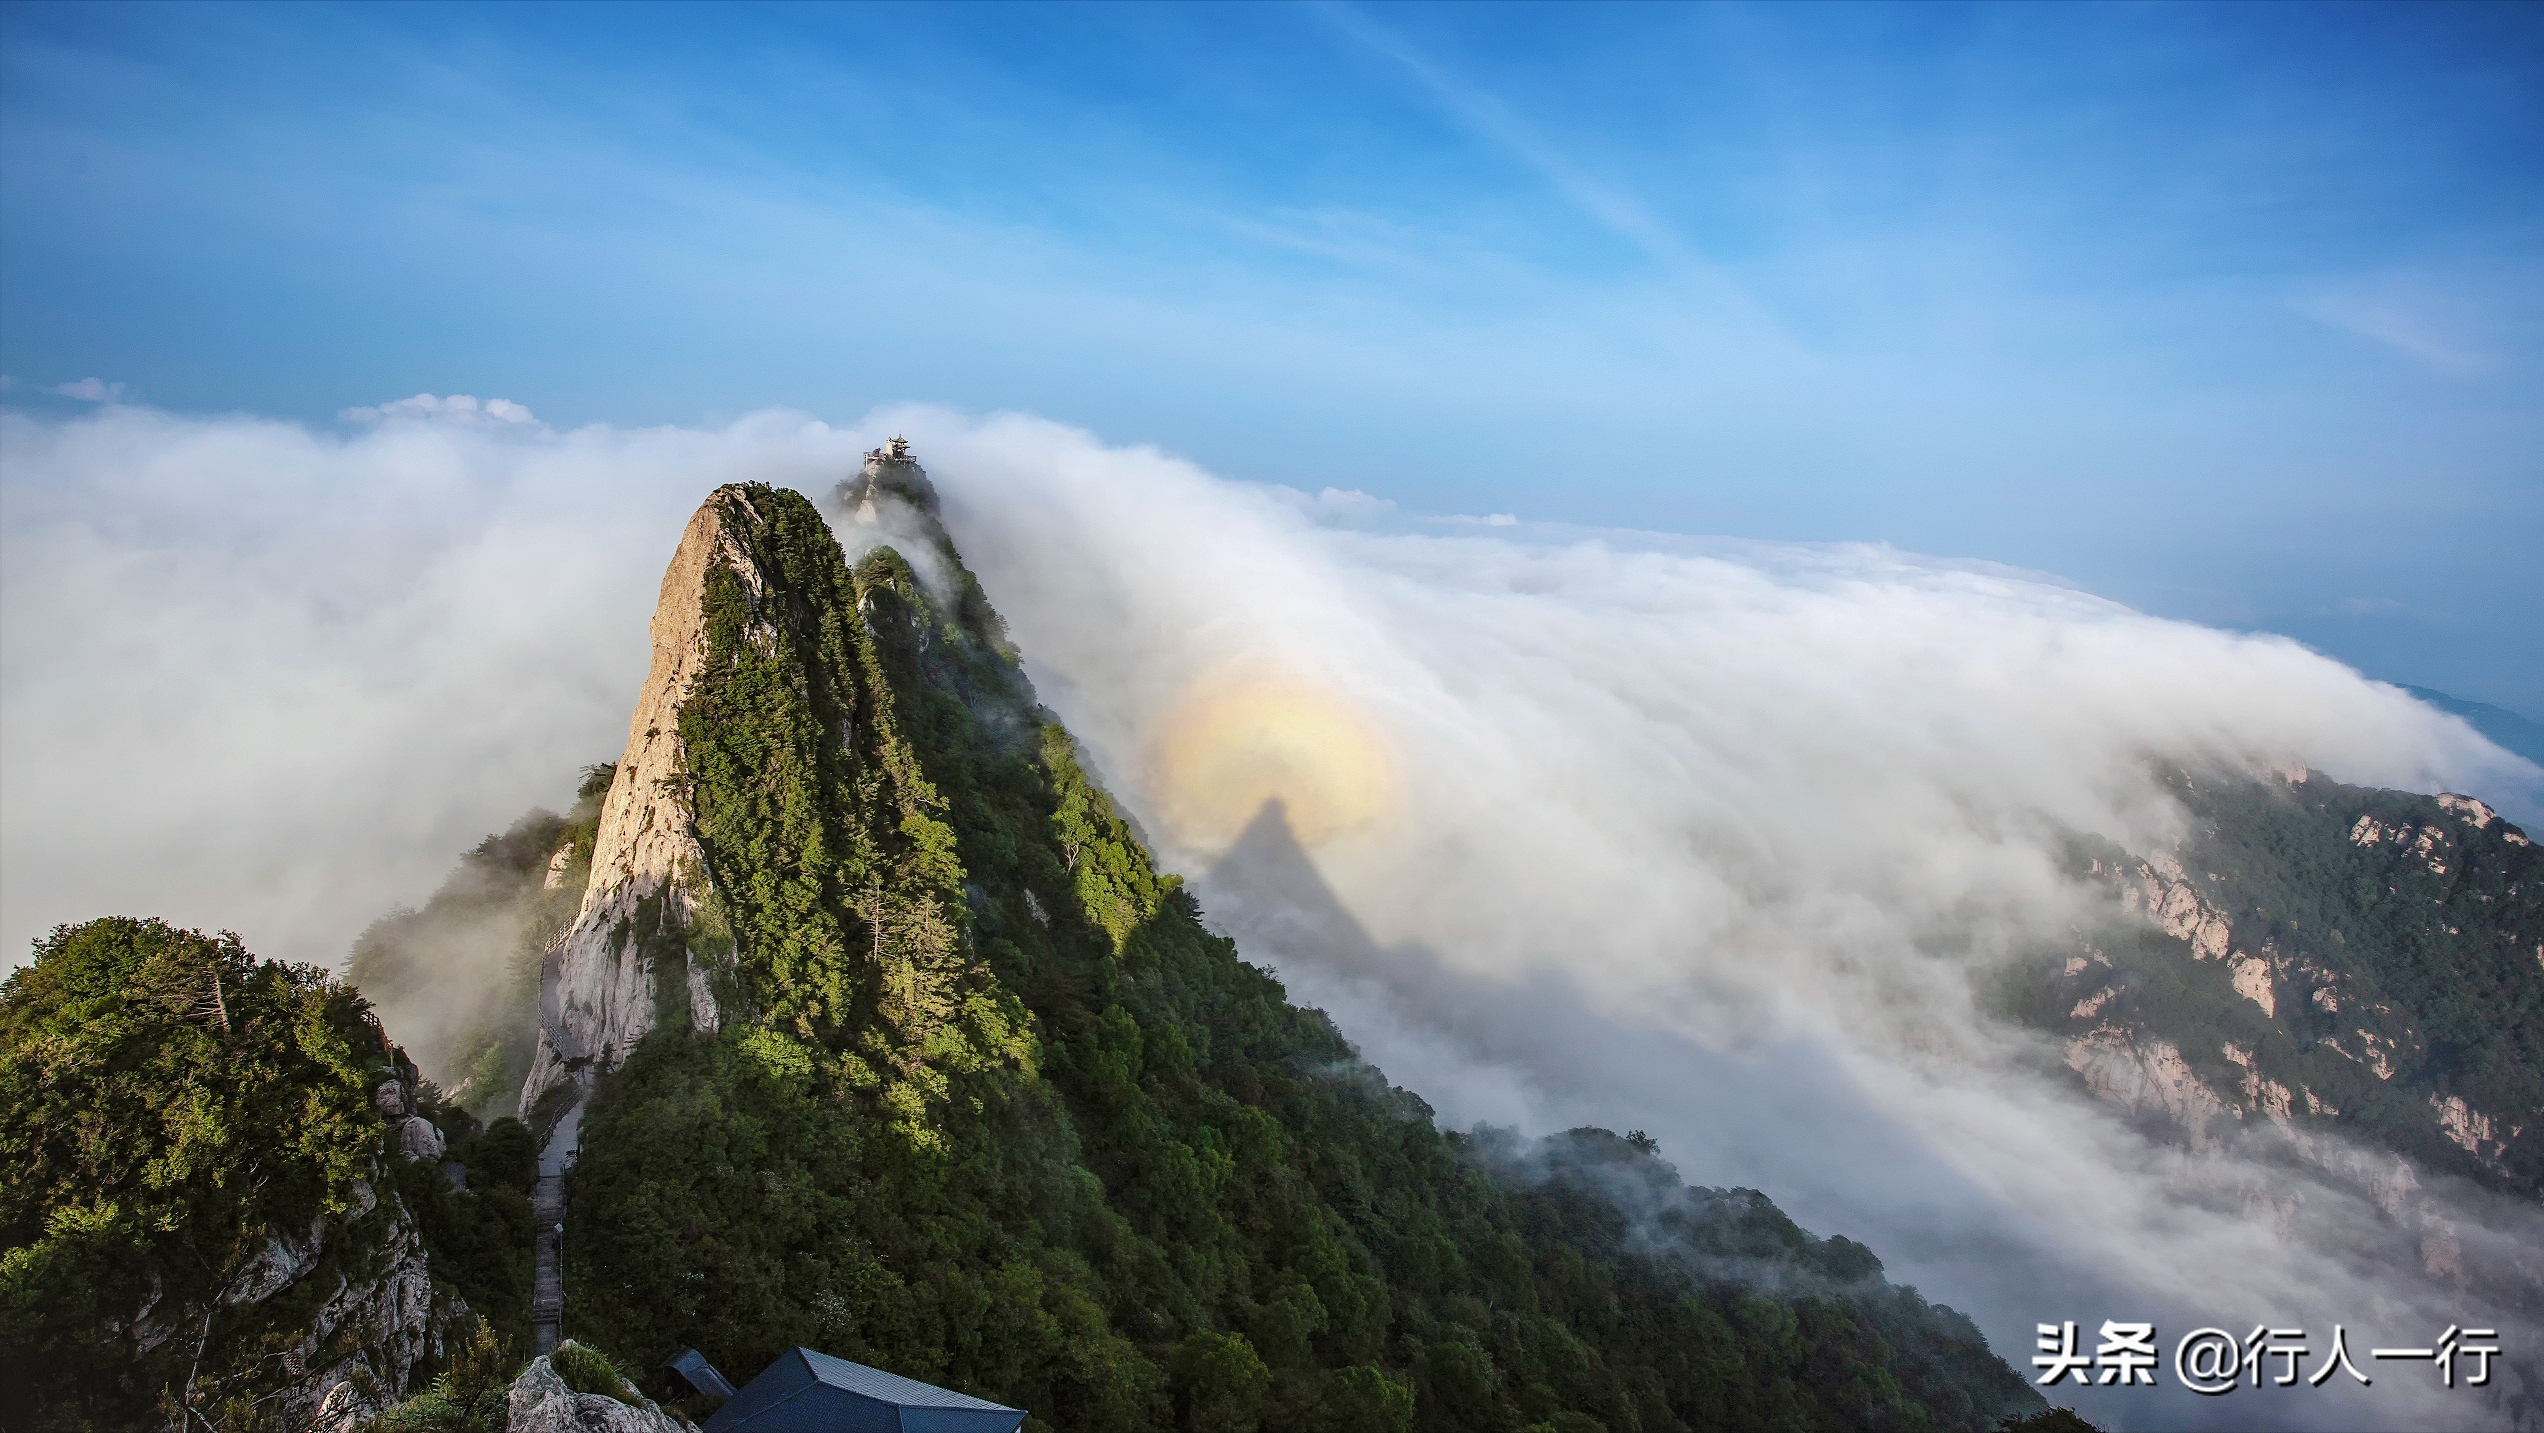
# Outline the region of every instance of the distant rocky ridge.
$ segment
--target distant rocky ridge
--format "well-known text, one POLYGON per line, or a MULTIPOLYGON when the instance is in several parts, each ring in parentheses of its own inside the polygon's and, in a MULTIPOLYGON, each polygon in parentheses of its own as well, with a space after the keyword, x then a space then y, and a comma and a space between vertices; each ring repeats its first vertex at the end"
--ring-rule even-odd
POLYGON ((2487 703, 2466 700, 2430 688, 2406 685, 2402 689, 2422 701, 2466 720, 2492 742, 2529 761, 2544 767, 2544 724, 2513 710, 2487 703))
POLYGON ((2544 1194, 2544 851, 2477 799, 2352 788, 2308 772, 2291 781, 2180 778, 2193 830, 2178 850, 2135 855, 2107 847, 2082 854, 2087 873, 2111 884, 2123 921, 2090 936, 2035 1001, 2034 1016, 2066 1034, 2070 1065, 2114 1099, 2163 1106, 2195 1146, 2210 1143, 2232 1122, 2259 1118, 2300 1137, 2308 1127, 2338 1129, 2373 1140, 2432 1168, 2533 1197, 2544 1194))
MULTIPOLYGON (((2090 1091, 2127 1110, 2156 1138, 2242 1157, 2239 1188, 2214 1190, 2289 1237, 2304 1237, 2308 1181, 2350 1193, 2376 1220, 2341 1226, 2344 1256, 2425 1280, 2434 1307, 2457 1307, 2469 1323, 2521 1318, 2544 1328, 2544 876, 2544 851, 2478 799, 2351 787, 2300 769, 2278 777, 2177 773, 2172 779, 2189 827, 2175 848, 2134 854, 2097 840, 2078 843, 2076 873, 2112 892, 2111 917, 2025 980, 2017 1002, 2025 1019, 2055 1034, 2066 1066, 2090 1091)), ((2503 1381, 2531 1390, 2536 1375, 2518 1366, 2503 1381)))

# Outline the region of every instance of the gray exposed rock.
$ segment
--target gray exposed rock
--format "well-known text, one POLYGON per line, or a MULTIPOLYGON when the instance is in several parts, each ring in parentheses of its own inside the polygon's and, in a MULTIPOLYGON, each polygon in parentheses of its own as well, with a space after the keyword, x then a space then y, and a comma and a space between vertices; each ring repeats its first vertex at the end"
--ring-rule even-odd
POLYGON ((405 1119, 399 1126, 400 1147, 408 1158, 439 1161, 445 1153, 445 1140, 439 1129, 426 1119, 418 1116, 405 1119))
POLYGON ((349 1379, 330 1386, 312 1414, 310 1425, 312 1433, 350 1433, 375 1416, 383 1406, 375 1397, 366 1395, 349 1379))
POLYGON ((579 1394, 567 1387, 545 1355, 535 1358, 509 1391, 507 1433, 691 1433, 691 1426, 631 1392, 635 1405, 598 1394, 579 1394))
POLYGON ((327 1260, 325 1248, 378 1206, 368 1184, 356 1185, 356 1207, 313 1228, 307 1241, 277 1237, 258 1255, 261 1263, 285 1261, 294 1272, 267 1295, 279 1294, 313 1277, 332 1283, 299 1343, 281 1355, 284 1367, 305 1374, 276 1402, 283 1426, 320 1433, 350 1433, 383 1408, 414 1393, 416 1371, 441 1355, 444 1333, 467 1312, 464 1303, 432 1291, 419 1226, 401 1202, 392 1201, 381 1231, 363 1230, 365 1253, 361 1258, 327 1260))
MULTIPOLYGON (((691 521, 666 573, 651 628, 653 658, 613 780, 603 801, 587 883, 575 922, 546 954, 541 977, 539 1034, 518 1109, 533 1122, 544 1096, 564 1085, 588 1087, 593 1076, 616 1066, 654 1024, 657 975, 636 927, 640 919, 684 928, 698 916, 709 879, 687 800, 686 750, 680 735, 679 711, 698 681, 706 656, 704 604, 710 572, 729 568, 741 578, 755 606, 768 583, 746 545, 728 528, 720 505, 710 501, 691 521)), ((720 1018, 705 972, 692 966, 685 984, 694 1027, 714 1031, 720 1018)))
POLYGON ((272 1235, 233 1277, 219 1300, 223 1306, 258 1303, 306 1276, 316 1268, 325 1246, 327 1221, 322 1217, 314 1221, 305 1234, 288 1232, 272 1235))
POLYGON ((554 851, 546 868, 542 884, 542 890, 554 891, 565 887, 573 856, 573 847, 570 841, 554 851))

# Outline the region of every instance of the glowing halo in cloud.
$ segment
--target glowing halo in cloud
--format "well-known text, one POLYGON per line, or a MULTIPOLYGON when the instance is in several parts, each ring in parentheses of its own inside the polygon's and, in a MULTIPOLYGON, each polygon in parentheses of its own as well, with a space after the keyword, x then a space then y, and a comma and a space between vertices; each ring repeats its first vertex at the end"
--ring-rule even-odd
POLYGON ((1149 750, 1149 776, 1158 814, 1178 842, 1199 852, 1224 852, 1268 803, 1280 802, 1295 836, 1308 847, 1383 819, 1394 807, 1396 783, 1387 748, 1366 717, 1338 694, 1300 676, 1258 671, 1204 678, 1187 691, 1158 730, 1149 750))

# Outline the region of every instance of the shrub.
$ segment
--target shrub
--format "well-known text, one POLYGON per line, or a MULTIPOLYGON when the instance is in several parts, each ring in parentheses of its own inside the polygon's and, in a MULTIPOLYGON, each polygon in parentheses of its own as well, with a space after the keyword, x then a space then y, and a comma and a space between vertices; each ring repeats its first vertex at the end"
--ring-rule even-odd
POLYGON ((451 1365, 426 1391, 381 1413, 366 1426, 365 1433, 501 1433, 508 1421, 508 1389, 521 1364, 515 1351, 490 1325, 479 1319, 465 1338, 454 1342, 451 1365))
POLYGON ((634 1406, 639 1397, 632 1382, 625 1377, 611 1359, 599 1350, 568 1340, 559 1344, 549 1356, 551 1367, 568 1388, 578 1393, 606 1396, 634 1406))

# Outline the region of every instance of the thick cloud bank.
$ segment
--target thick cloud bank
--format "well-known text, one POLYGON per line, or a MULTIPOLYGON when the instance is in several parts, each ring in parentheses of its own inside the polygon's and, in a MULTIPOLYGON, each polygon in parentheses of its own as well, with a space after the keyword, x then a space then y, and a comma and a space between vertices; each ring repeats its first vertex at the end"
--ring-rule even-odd
MULTIPOLYGON (((335 961, 371 916, 428 894, 457 853, 534 801, 563 805, 577 765, 615 755, 645 662, 645 619, 680 522, 712 485, 753 478, 825 493, 891 425, 908 432, 945 492, 948 522, 1025 650, 1037 681, 1175 866, 1201 874, 1212 911, 1448 1120, 1648 1127, 1692 1179, 1759 1186, 1817 1229, 1863 1237, 1930 1295, 1971 1309, 2019 1366, 2035 1321, 2153 1318, 2163 1325, 2348 1322, 2358 1342, 2428 1342, 2442 1308, 2368 1256, 2373 1213, 2339 1190, 2306 1185, 2303 1217, 2273 1227, 2246 1214, 2299 1179, 2153 1147, 2049 1075, 2050 1053, 1975 1014, 1970 985, 2005 954, 2062 935, 2085 909, 2048 854, 2063 829, 2158 843, 2176 816, 2147 774, 2155 760, 2265 772, 2301 761, 2347 781, 2481 793, 2520 816, 2535 811, 2537 773, 2442 714, 2290 643, 2154 620, 2033 575, 1870 548, 1769 547, 1406 517, 1360 495, 1251 488, 1040 421, 897 411, 854 431, 768 414, 723 430, 554 430, 450 399, 385 404, 344 433, 116 407, 69 423, 7 415, 0 555, 0 933, 14 952, 55 922, 118 911, 239 929, 261 952, 335 961)), ((2385 1367, 2370 1404, 2302 1386, 2203 1403, 2110 1391, 2090 1409, 2116 1426, 2422 1424, 2497 1420, 2469 1393, 2434 1399, 2385 1367)), ((2467 1257, 2533 1230, 2467 1209, 2467 1257)))
POLYGON ((563 810, 581 764, 616 758, 647 659, 646 618, 679 527, 710 486, 740 477, 813 484, 856 460, 854 438, 792 417, 723 430, 549 433, 531 424, 474 424, 409 400, 343 436, 254 419, 191 419, 127 407, 64 423, 0 414, 5 503, 0 552, 0 934, 13 965, 52 924, 108 913, 156 914, 191 925, 237 928, 262 954, 336 963, 372 917, 428 896, 461 852, 536 801, 563 810))
MULTIPOLYGON (((2155 762, 2265 774, 2304 764, 2353 783, 2480 792, 2531 814, 2537 772, 2425 706, 2289 642, 2157 620, 2029 574, 1862 547, 1773 547, 1538 530, 1499 519, 1415 523, 1357 495, 1244 489, 1153 454, 1113 452, 1040 424, 1014 421, 922 431, 947 484, 948 519, 1056 705, 1222 921, 1452 1122, 1644 1125, 1694 1179, 1761 1186, 1809 1224, 1866 1239, 1905 1277, 1974 1312, 2019 1365, 2037 1321, 2151 1318, 2177 1335, 2201 1324, 2303 1323, 2321 1344, 2336 1321, 2388 1345, 2428 1340, 2468 1310, 2395 1266, 2417 1255, 2383 1228, 2369 1196, 2307 1175, 2153 1146, 2058 1077, 2055 1051, 1978 1015, 1971 985, 2010 952, 2067 942, 2094 899, 2057 876, 2051 852, 2060 830, 2094 831, 2145 851, 2169 839, 2178 814, 2150 776, 2155 762)), ((2112 1426, 2491 1426, 2499 1408, 2394 1378, 2364 1403, 2313 1387, 2210 1401, 2114 1391, 2086 1402, 2112 1426)), ((2474 1262, 2544 1237, 2534 1213, 2465 1194, 2456 1224, 2474 1262)))

